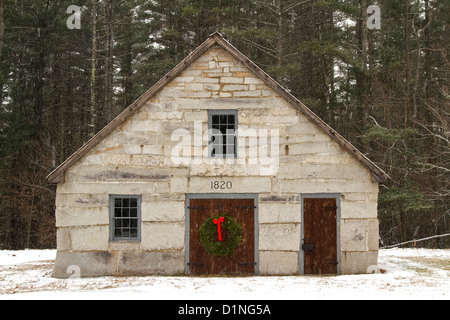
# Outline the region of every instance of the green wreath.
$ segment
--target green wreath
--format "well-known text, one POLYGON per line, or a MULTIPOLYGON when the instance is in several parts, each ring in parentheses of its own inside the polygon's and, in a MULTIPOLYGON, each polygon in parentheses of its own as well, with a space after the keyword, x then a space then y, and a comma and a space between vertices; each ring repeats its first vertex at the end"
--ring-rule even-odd
POLYGON ((204 248, 213 256, 226 257, 232 255, 242 240, 242 229, 236 219, 229 217, 226 213, 215 217, 208 218, 200 228, 200 241, 204 248), (224 218, 220 225, 222 232, 226 236, 220 242, 218 238, 218 226, 212 222, 213 220, 217 220, 222 217, 224 218))

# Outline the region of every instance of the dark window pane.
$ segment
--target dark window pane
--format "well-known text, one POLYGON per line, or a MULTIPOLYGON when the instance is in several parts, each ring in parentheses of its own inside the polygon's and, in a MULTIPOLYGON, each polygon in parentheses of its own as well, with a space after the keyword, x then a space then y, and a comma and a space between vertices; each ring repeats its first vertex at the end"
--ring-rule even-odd
MULTIPOLYGON (((211 117, 212 123, 210 124, 210 128, 213 129, 210 137, 211 157, 218 157, 216 158, 234 156, 236 155, 236 142, 237 116, 231 110, 230 114, 212 114, 211 117)), ((216 113, 214 110, 210 112, 216 113)))
POLYGON ((125 198, 117 197, 119 198, 114 198, 114 208, 112 220, 112 227, 115 240, 116 239, 137 239, 139 230, 138 215, 138 198, 133 198, 129 197, 125 198))

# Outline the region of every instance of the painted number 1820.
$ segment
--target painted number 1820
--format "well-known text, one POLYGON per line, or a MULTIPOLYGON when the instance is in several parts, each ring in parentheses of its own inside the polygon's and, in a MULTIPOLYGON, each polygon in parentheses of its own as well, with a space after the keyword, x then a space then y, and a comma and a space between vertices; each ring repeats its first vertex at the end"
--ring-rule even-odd
POLYGON ((212 181, 211 184, 211 189, 214 190, 228 190, 232 189, 233 185, 231 181, 212 181))

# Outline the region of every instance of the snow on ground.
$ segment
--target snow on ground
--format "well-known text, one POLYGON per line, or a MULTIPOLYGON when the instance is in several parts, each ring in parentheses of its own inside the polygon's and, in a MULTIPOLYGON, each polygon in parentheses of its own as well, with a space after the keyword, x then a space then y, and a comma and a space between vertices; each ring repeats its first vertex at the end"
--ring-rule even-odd
POLYGON ((56 250, 0 251, 0 300, 5 299, 141 299, 164 300, 211 300, 290 300, 315 299, 410 299, 450 300, 450 250, 404 249, 380 250, 379 267, 387 272, 380 274, 333 276, 317 276, 222 278, 160 277, 113 277, 70 279, 64 280, 51 278, 56 250))
POLYGON ((0 267, 10 265, 17 265, 30 262, 43 261, 54 261, 56 254, 56 250, 24 250, 20 251, 0 251, 0 267))

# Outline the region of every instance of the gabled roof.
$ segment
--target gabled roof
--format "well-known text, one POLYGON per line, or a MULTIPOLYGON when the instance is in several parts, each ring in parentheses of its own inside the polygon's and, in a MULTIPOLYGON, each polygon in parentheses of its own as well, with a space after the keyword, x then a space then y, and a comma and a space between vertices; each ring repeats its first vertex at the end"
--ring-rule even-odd
POLYGON ((148 101, 158 93, 169 83, 214 45, 219 45, 248 68, 258 77, 285 99, 298 109, 311 121, 349 153, 372 172, 374 179, 378 182, 384 182, 389 178, 388 175, 321 119, 301 102, 297 99, 266 73, 257 66, 223 37, 220 33, 217 32, 212 34, 209 38, 158 82, 127 108, 77 151, 51 173, 46 177, 50 183, 58 183, 63 182, 65 172, 107 136, 144 105, 148 101))

